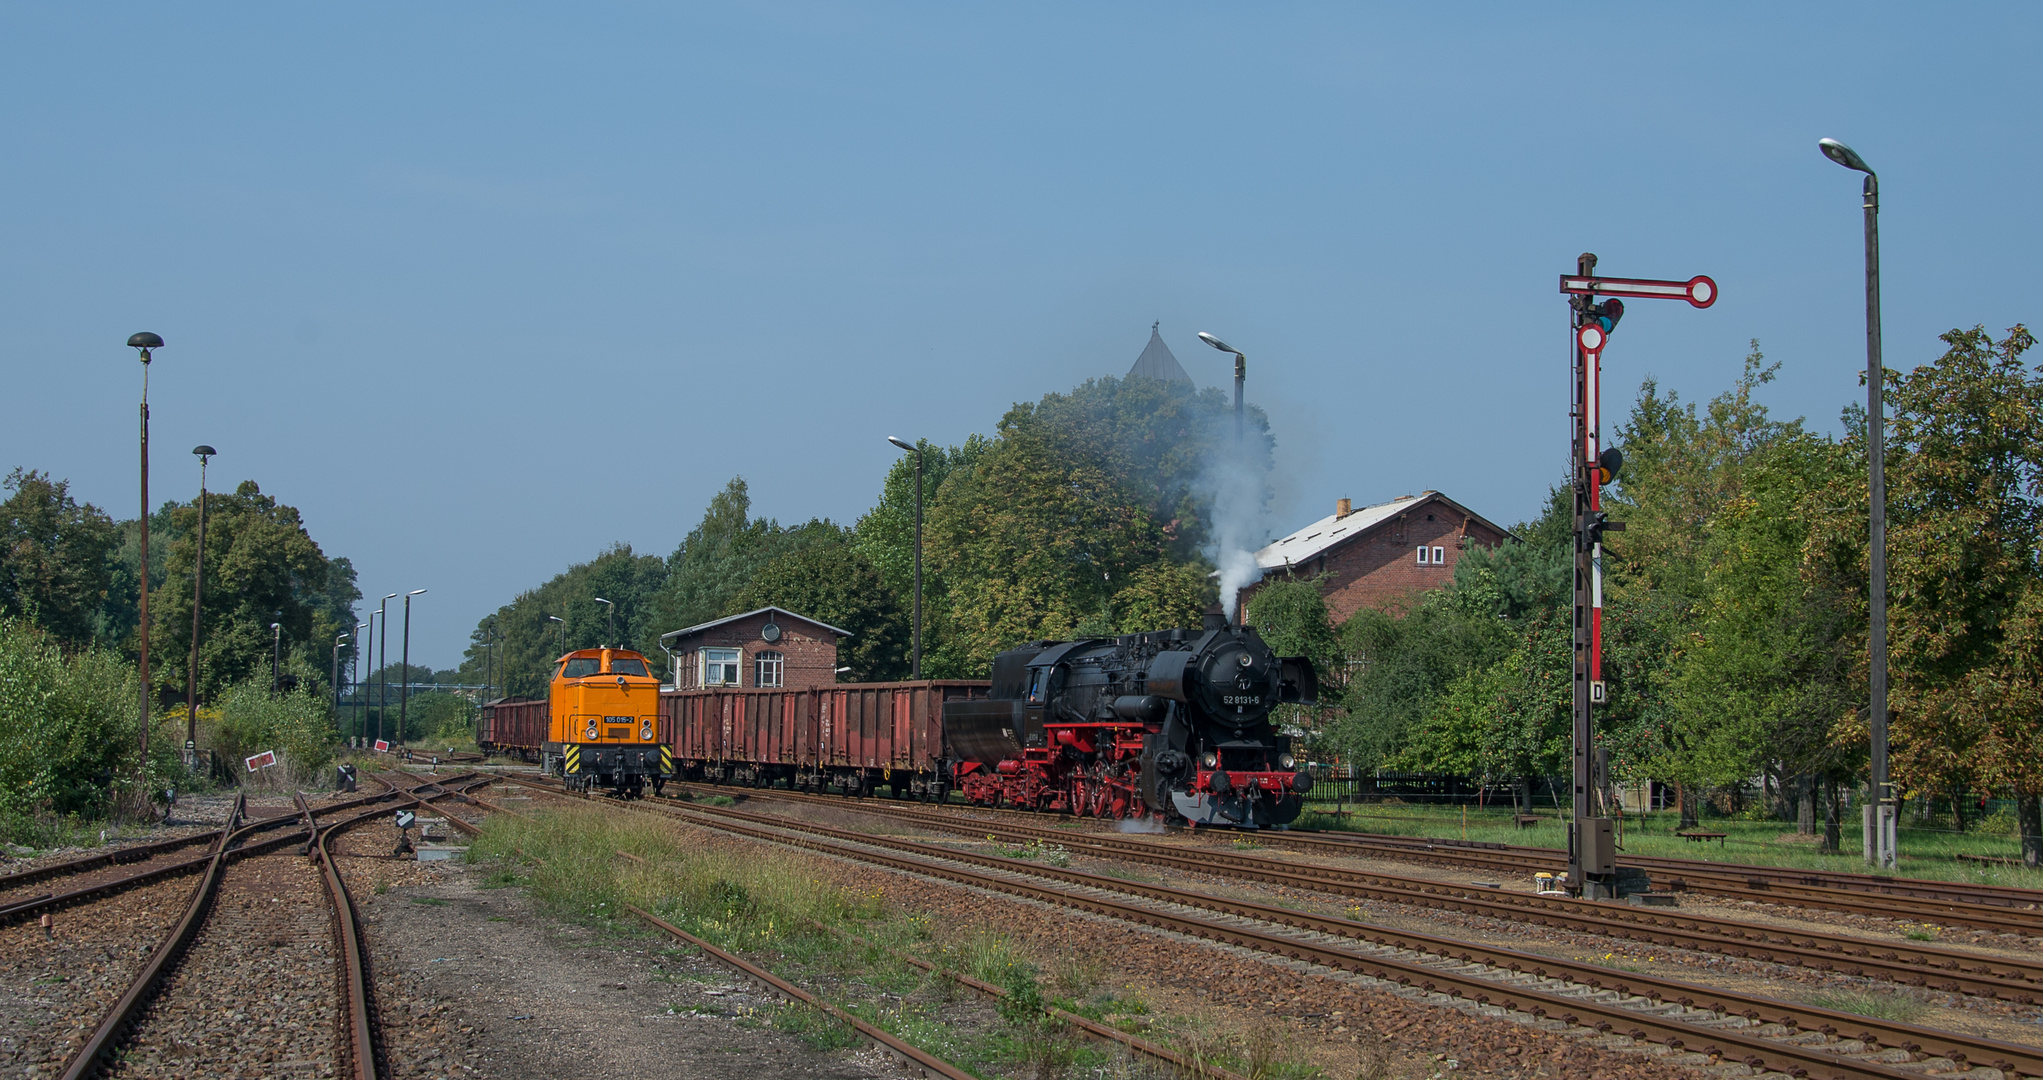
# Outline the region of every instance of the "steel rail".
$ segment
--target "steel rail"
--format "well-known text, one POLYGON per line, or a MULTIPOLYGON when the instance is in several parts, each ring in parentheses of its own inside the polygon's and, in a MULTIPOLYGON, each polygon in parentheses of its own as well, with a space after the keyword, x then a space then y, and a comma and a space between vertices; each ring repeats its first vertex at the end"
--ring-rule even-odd
MULTIPOLYGON (((59 893, 46 893, 0 905, 0 927, 46 911, 59 910, 85 900, 120 891, 205 867, 215 856, 206 853, 59 893)), ((403 790, 392 786, 390 790, 318 808, 317 813, 330 814, 401 796, 403 790)), ((299 814, 292 813, 257 819, 243 823, 239 831, 247 833, 264 831, 303 820, 299 814)), ((209 834, 217 841, 225 829, 209 834)))
POLYGON ((890 806, 858 809, 954 832, 1057 842, 1077 852, 1204 873, 1229 873, 1249 880, 1270 881, 1319 891, 1357 894, 1390 902, 1443 909, 1772 963, 1776 962, 2027 1004, 2043 1001, 2043 963, 1985 956, 1940 948, 1879 942, 1842 934, 1784 929, 1731 919, 1685 914, 1600 902, 1550 897, 1223 852, 1190 853, 1150 841, 1065 832, 1040 826, 970 821, 939 812, 890 806))
POLYGON ((844 847, 846 843, 890 848, 1108 891, 1409 949, 1543 978, 1569 979, 1594 991, 1647 998, 1756 1022, 1762 1017, 1791 1031, 1816 1031, 1829 1035, 1857 1029, 1856 1043, 1937 1055, 1960 1062, 1981 1058, 2004 1070, 2043 1077, 2043 1051, 1649 976, 1629 976, 1607 987, 1608 969, 1276 908, 944 848, 723 808, 646 807, 729 832, 1087 910, 1410 985, 1491 1003, 1491 994, 1502 995, 1504 1007, 1543 1016, 1560 1009, 1561 1019, 1685 1049, 1690 1039, 1706 1040, 1702 1051, 1754 1067, 1772 1067, 1800 1075, 1879 1077, 1920 1076, 1920 1071, 1895 1069, 1827 1050, 1650 1015, 1594 1000, 1514 986, 1431 967, 1021 882, 921 859, 844 847), (754 818, 771 828, 754 828, 743 823, 754 818))
MULTIPOLYGON (((236 842, 282 821, 298 821, 298 815, 287 815, 233 828, 245 805, 245 794, 238 796, 218 846, 210 856, 201 881, 182 916, 163 945, 157 948, 130 986, 68 1064, 61 1080, 80 1080, 98 1073, 119 1043, 129 1033, 158 986, 179 961, 205 921, 227 862, 267 852, 297 839, 293 833, 235 847, 236 842)), ((328 828, 329 832, 375 818, 383 811, 379 808, 363 811, 328 828)), ((405 796, 405 791, 394 789, 363 800, 352 800, 352 804, 405 796)), ((477 783, 487 783, 487 778, 477 778, 477 783)), ((311 827, 317 836, 316 820, 311 827)))
POLYGON ((245 794, 237 797, 198 888, 194 889, 186 910, 164 944, 155 949, 137 977, 69 1063, 61 1080, 80 1080, 97 1072, 119 1037, 126 1032, 159 981, 182 954, 202 922, 225 864, 230 844, 236 835, 234 828, 244 809, 245 794))
POLYGON ((319 833, 315 847, 333 912, 335 940, 343 957, 339 972, 343 982, 340 998, 339 1048, 345 1063, 356 1080, 377 1080, 382 1074, 378 1067, 374 1029, 373 993, 368 963, 369 952, 358 911, 342 879, 330 845, 334 835, 349 824, 370 819, 368 814, 349 822, 332 826, 319 833))
MULTIPOLYGON (((1741 880, 1753 879, 1923 899, 1938 899, 2022 909, 2043 905, 2043 889, 1970 882, 1962 883, 1834 870, 1811 870, 1668 856, 1627 855, 1625 863, 1645 869, 1659 869, 1674 874, 1709 873, 1741 880)), ((1369 843, 1393 846, 1463 847, 1559 862, 1566 858, 1563 852, 1543 846, 1414 837, 1375 833, 1353 833, 1342 830, 1293 830, 1289 836, 1340 843, 1369 843)))
MULTIPOLYGON (((1971 887, 1916 879, 1888 879, 1870 875, 1829 875, 1882 884, 1882 890, 1805 883, 1802 878, 1821 876, 1792 870, 1659 857, 1627 857, 1625 864, 1658 869, 1680 876, 1660 878, 1670 888, 1761 903, 1822 909, 1911 922, 1935 922, 2001 933, 2012 931, 2043 939, 2043 891, 1989 887, 1992 900, 1957 899, 1957 892, 1971 887)), ((1258 841, 1327 851, 1458 864, 1503 874, 1521 874, 1531 868, 1564 866, 1564 857, 1549 848, 1437 839, 1267 830, 1255 834, 1258 841)), ((886 807, 891 812, 903 812, 885 800, 853 800, 763 789, 740 792, 781 798, 798 796, 840 806, 886 807)), ((967 811, 1027 818, 1043 815, 1003 808, 946 805, 943 811, 967 811)), ((714 791, 714 785, 682 784, 714 791)), ((1073 821, 1088 820, 1059 814, 1073 821)))

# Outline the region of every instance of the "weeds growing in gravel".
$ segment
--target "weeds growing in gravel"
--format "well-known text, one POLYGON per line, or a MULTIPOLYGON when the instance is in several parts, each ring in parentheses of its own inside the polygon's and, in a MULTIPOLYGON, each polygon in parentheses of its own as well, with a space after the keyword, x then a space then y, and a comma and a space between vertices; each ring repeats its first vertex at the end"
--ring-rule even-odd
POLYGON ((1899 993, 1876 991, 1836 990, 1817 993, 1806 998, 1809 1003, 1822 1008, 1896 1022, 1911 1022, 1923 1014, 1928 1008, 1922 1001, 1899 993))

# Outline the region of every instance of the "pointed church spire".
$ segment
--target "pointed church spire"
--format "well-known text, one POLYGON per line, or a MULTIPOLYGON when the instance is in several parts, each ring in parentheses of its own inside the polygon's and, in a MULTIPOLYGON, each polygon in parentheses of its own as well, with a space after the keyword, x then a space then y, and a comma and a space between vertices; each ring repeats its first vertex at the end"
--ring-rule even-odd
POLYGON ((1166 381, 1192 383, 1191 379, 1160 336, 1160 320, 1153 324, 1151 337, 1129 372, 1127 378, 1141 376, 1166 381))

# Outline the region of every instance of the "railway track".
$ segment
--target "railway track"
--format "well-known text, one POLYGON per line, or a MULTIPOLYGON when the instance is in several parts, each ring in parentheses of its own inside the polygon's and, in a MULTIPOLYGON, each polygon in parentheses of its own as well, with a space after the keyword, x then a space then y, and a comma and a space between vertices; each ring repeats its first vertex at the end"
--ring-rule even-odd
MULTIPOLYGON (((971 822, 953 815, 882 803, 854 808, 964 835, 989 835, 1008 841, 1055 842, 1076 853, 1312 890, 1347 897, 1399 903, 1764 962, 1779 963, 2028 1005, 2043 1003, 2043 962, 1996 957, 1914 943, 1878 942, 1848 935, 1783 929, 1737 920, 1611 903, 1565 899, 1317 865, 1211 849, 1188 851, 1180 846, 1008 822, 971 822)), ((790 793, 771 792, 762 796, 774 800, 790 793)), ((822 797, 824 804, 842 806, 842 801, 822 797)))
MULTIPOLYGON (((1916 923, 1929 922, 2043 939, 2043 890, 1731 864, 1672 858, 1627 856, 1622 862, 1647 870, 1658 887, 1765 904, 1818 909, 1916 923)), ((1565 870, 1565 854, 1549 848, 1350 833, 1266 830, 1254 834, 1258 842, 1320 852, 1456 865, 1499 876, 1522 877, 1541 869, 1559 873, 1565 870)), ((967 821, 1040 821, 1049 816, 1075 821, 1092 820, 1003 808, 951 805, 938 806, 877 798, 860 800, 771 789, 734 788, 702 784, 680 785, 725 795, 796 796, 830 805, 950 814, 967 821)))
MULTIPOLYGON (((392 798, 418 806, 456 793, 446 787, 435 793, 389 785, 390 791, 315 811, 299 796, 299 815, 243 823, 245 802, 238 799, 227 826, 220 831, 178 920, 65 1066, 64 1080, 96 1076, 189 1076, 258 1071, 266 1075, 339 1075, 371 1080, 386 1073, 378 1067, 366 942, 329 847, 330 838, 346 828, 383 816, 392 798), (258 839, 281 821, 295 821, 300 827, 258 839), (311 853, 313 863, 291 856, 311 853)), ((154 879, 163 870, 140 871, 154 879)))
MULTIPOLYGON (((1701 1056, 1689 1064, 1736 1063, 1789 1075, 1848 1079, 1964 1073, 1975 1064, 2020 1076, 2043 1077, 2043 1050, 1580 963, 1159 886, 732 809, 665 803, 635 807, 738 835, 1089 912, 1421 990, 1435 1000, 1497 1015, 1516 1013, 1595 1030, 1612 1048, 1643 1040, 1701 1056)), ((554 786, 521 778, 513 782, 564 795, 554 786)))

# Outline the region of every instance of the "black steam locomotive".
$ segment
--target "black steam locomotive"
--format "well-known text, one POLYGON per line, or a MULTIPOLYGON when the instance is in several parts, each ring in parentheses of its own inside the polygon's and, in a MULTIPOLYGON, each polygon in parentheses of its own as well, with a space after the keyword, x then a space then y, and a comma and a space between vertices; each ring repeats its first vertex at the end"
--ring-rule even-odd
POLYGON ((996 656, 989 699, 946 702, 943 714, 955 788, 970 802, 1108 817, 1158 817, 1170 823, 1264 827, 1295 821, 1312 780, 1291 757, 1289 738, 1276 732, 1270 716, 1279 703, 1314 704, 1318 680, 1308 659, 1277 657, 1252 627, 1234 625, 1212 613, 1199 631, 1172 629, 1101 639, 1036 643, 996 656))

